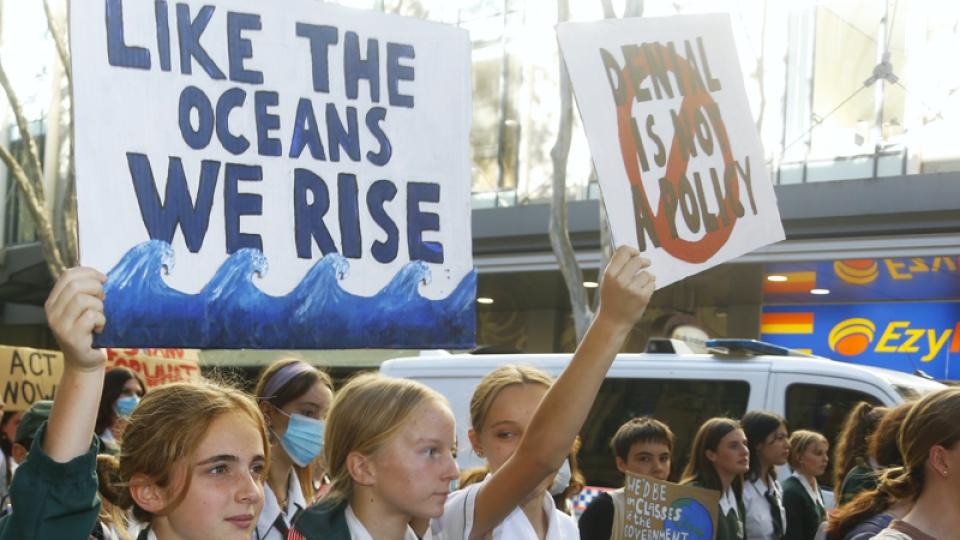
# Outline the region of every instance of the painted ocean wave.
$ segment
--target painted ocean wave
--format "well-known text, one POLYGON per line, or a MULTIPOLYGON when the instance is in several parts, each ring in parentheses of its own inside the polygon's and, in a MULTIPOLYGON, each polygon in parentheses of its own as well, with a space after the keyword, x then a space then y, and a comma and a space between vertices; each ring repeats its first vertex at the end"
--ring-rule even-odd
POLYGON ((242 249, 230 256, 198 294, 186 294, 167 285, 161 277, 173 268, 174 254, 169 244, 157 239, 133 247, 107 275, 105 311, 107 322, 103 332, 94 339, 97 346, 126 347, 259 348, 293 349, 298 348, 469 348, 474 346, 476 275, 472 269, 446 298, 433 301, 420 295, 420 286, 431 281, 430 269, 421 261, 408 262, 378 294, 369 297, 355 295, 343 289, 341 283, 349 271, 349 262, 339 254, 328 254, 314 264, 295 288, 284 296, 267 295, 256 286, 253 278, 265 276, 269 269, 268 261, 259 250, 242 249))

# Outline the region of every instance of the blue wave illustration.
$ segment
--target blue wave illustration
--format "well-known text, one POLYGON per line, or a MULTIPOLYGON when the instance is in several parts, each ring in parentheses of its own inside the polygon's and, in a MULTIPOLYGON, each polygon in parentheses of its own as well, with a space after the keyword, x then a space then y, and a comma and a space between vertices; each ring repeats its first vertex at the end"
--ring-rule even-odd
POLYGON ((187 294, 167 286, 161 277, 173 268, 174 255, 169 243, 152 240, 131 248, 108 274, 105 308, 107 324, 95 340, 95 346, 226 348, 306 348, 469 348, 474 346, 476 275, 472 269, 446 298, 432 301, 420 295, 420 286, 430 282, 430 270, 424 262, 414 261, 404 266, 381 291, 370 297, 355 295, 344 290, 341 285, 349 270, 349 262, 339 254, 328 254, 314 264, 295 288, 285 296, 272 296, 261 291, 252 280, 267 274, 269 268, 266 258, 258 250, 242 249, 231 255, 198 294, 187 294))

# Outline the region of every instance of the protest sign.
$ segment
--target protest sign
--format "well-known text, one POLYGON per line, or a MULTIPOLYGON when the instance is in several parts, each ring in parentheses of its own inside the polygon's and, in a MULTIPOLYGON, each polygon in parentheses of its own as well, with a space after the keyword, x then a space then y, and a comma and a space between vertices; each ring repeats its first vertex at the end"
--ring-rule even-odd
POLYGON ((108 368, 117 367, 125 367, 136 373, 144 382, 148 389, 167 383, 196 381, 200 379, 201 373, 198 363, 198 351, 189 349, 124 349, 108 348, 106 351, 108 368))
POLYGON ((82 263, 106 272, 106 327, 96 342, 102 346, 225 348, 459 348, 473 346, 476 277, 472 266, 470 224, 470 44, 467 32, 450 26, 308 0, 265 2, 253 0, 103 1, 71 3, 71 29, 80 250, 82 263))
POLYGON ((675 484, 627 472, 624 494, 624 511, 623 538, 634 540, 712 540, 715 535, 720 492, 716 491, 675 484))
POLYGON ((613 20, 585 23, 562 23, 557 28, 561 51, 568 70, 598 176, 615 244, 632 244, 652 261, 658 288, 785 237, 758 134, 750 112, 728 14, 613 20))
POLYGON ((63 371, 63 358, 61 352, 21 347, 0 346, 0 384, 2 388, 2 398, 5 411, 26 411, 32 403, 42 400, 52 400, 63 371))

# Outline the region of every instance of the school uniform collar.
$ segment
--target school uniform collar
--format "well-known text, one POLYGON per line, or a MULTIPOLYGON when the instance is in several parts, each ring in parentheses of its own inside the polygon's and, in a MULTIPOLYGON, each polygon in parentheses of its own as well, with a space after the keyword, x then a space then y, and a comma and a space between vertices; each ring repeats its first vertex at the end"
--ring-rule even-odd
POLYGON ((719 504, 721 512, 725 516, 729 513, 730 509, 733 509, 739 519, 739 512, 737 500, 732 487, 730 485, 723 493, 720 499, 719 504))
POLYGON ((818 486, 815 487, 809 483, 806 477, 796 472, 792 472, 792 476, 796 477, 804 488, 808 495, 815 504, 824 509, 825 506, 818 486))
POLYGON ((268 484, 264 483, 264 506, 258 519, 254 539, 266 538, 272 529, 276 528, 277 520, 282 519, 286 527, 290 527, 296 517, 307 505, 295 470, 291 469, 287 484, 287 508, 281 509, 276 496, 268 484))
MULTIPOLYGON (((347 505, 344 513, 351 540, 373 540, 373 538, 352 510, 352 506, 347 505)), ((417 536, 408 525, 404 536, 404 540, 419 540, 417 536)), ((430 538, 429 529, 424 539, 430 538)))

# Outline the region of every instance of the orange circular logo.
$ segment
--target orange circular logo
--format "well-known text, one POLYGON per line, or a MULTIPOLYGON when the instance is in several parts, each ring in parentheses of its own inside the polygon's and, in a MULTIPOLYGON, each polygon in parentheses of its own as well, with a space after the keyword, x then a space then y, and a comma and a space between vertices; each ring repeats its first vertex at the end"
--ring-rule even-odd
POLYGON ((858 259, 854 260, 839 260, 834 262, 834 270, 836 275, 842 280, 850 284, 863 285, 871 283, 878 277, 879 273, 878 265, 876 260, 868 259, 858 259))
POLYGON ((842 321, 833 327, 829 334, 828 341, 831 350, 844 356, 855 356, 865 352, 874 338, 876 327, 872 321, 864 318, 853 318, 842 321))

